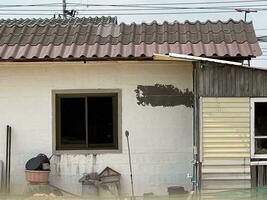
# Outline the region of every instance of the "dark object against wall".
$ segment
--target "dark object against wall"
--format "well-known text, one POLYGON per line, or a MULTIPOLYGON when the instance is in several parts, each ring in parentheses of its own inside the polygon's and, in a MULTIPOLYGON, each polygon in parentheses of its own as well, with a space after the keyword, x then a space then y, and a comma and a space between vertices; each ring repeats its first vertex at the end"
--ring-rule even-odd
POLYGON ((25 169, 28 170, 50 170, 48 169, 43 169, 43 164, 46 163, 49 165, 50 165, 50 161, 48 157, 44 154, 40 153, 42 154, 38 154, 37 156, 30 159, 26 162, 25 169))
POLYGON ((150 86, 138 85, 136 91, 135 89, 136 95, 136 97, 138 101, 137 104, 139 105, 146 106, 150 105, 153 107, 159 106, 168 107, 183 105, 187 107, 193 107, 193 92, 189 91, 189 89, 187 89, 183 91, 177 88, 176 88, 172 85, 155 84, 154 86, 150 86))
POLYGON ((255 188, 261 186, 267 185, 267 165, 252 165, 251 168, 251 184, 252 188, 255 188))

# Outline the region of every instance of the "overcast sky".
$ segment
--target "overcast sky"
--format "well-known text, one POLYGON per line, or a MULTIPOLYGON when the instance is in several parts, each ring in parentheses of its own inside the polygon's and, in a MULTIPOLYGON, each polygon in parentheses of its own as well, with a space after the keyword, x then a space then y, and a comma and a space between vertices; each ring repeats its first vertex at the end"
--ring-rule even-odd
MULTIPOLYGON (((143 22, 150 22, 155 20, 159 22, 168 21, 172 22, 176 20, 182 22, 186 20, 193 21, 197 20, 202 21, 210 20, 212 21, 221 20, 226 21, 231 18, 237 20, 244 19, 244 14, 236 12, 216 13, 219 9, 215 8, 212 10, 208 10, 215 13, 185 14, 174 14, 174 13, 189 12, 202 12, 207 10, 188 10, 185 9, 181 10, 177 9, 169 10, 150 10, 136 11, 131 10, 123 11, 125 9, 133 9, 133 7, 122 8, 120 7, 93 7, 89 5, 96 4, 106 5, 111 4, 131 4, 154 3, 152 4, 161 3, 180 3, 180 5, 167 5, 170 7, 209 7, 214 7, 230 6, 236 8, 240 7, 257 8, 266 8, 266 10, 255 13, 249 13, 247 19, 249 21, 253 21, 257 36, 267 35, 267 0, 253 0, 255 2, 231 3, 235 1, 243 1, 241 0, 225 0, 221 1, 217 0, 180 0, 182 1, 174 0, 136 0, 134 1, 126 0, 66 0, 67 3, 79 3, 88 4, 88 6, 76 7, 78 6, 68 6, 67 9, 76 9, 78 12, 78 16, 88 16, 92 13, 92 16, 106 14, 110 13, 115 14, 125 14, 127 15, 118 16, 118 23, 122 22, 129 23, 134 22, 138 23, 143 22), (150 12, 172 13, 173 14, 167 14, 161 15, 157 14, 153 15, 131 15, 127 16, 128 13, 136 13, 139 12, 145 13, 150 12), (207 4, 189 4, 187 3, 206 2, 213 2, 213 3, 207 4), (111 12, 105 11, 106 9, 120 9, 116 11, 111 12), (96 12, 92 10, 99 9, 96 12), (214 3, 215 2, 224 2, 222 3, 214 3), (99 11, 102 8, 104 11, 99 11), (82 15, 86 13, 88 15, 82 15)), ((0 8, 0 14, 2 18, 26 18, 53 17, 53 13, 61 14, 62 7, 51 6, 49 7, 34 7, 0 8), (17 14, 22 12, 16 11, 11 11, 15 9, 22 10, 47 10, 45 11, 30 11, 24 12, 24 14, 28 13, 31 15, 13 15, 15 13, 17 14), (11 13, 12 15, 2 15, 4 14, 11 13)), ((0 5, 9 4, 32 4, 55 3, 62 3, 62 0, 44 0, 40 1, 36 0, 1 0, 0 5)), ((263 49, 265 55, 258 58, 257 61, 252 62, 252 65, 262 66, 267 67, 267 42, 260 44, 263 49)))

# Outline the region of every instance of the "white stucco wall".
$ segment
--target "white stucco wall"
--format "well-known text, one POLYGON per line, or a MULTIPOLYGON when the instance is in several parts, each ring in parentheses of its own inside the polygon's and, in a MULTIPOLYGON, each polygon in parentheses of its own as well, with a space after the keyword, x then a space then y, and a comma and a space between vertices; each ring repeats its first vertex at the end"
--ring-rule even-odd
MULTIPOLYGON (((183 185, 187 189, 191 188, 190 180, 186 178, 186 174, 192 172, 192 127, 193 109, 185 106, 164 107, 138 106, 135 91, 138 85, 171 84, 180 89, 188 89, 192 92, 192 63, 181 63, 142 61, 122 62, 89 62, 85 64, 81 62, 45 63, 0 63, 0 161, 5 159, 6 124, 12 125, 12 138, 11 183, 13 192, 22 192, 25 186, 24 166, 27 160, 41 152, 51 156, 52 150, 52 89, 96 89, 101 88, 114 89, 120 88, 122 92, 122 131, 129 130, 133 164, 133 175, 136 194, 141 195, 150 191, 156 194, 167 194, 167 186, 183 185)), ((82 174, 92 172, 92 155, 62 155, 53 157, 51 162, 52 172, 51 183, 67 191, 79 194, 81 190, 81 185, 78 181, 82 174)), ((94 168, 98 173, 108 166, 122 174, 121 185, 122 194, 130 193, 130 180, 126 139, 123 133, 122 140, 122 153, 97 155, 94 168)))

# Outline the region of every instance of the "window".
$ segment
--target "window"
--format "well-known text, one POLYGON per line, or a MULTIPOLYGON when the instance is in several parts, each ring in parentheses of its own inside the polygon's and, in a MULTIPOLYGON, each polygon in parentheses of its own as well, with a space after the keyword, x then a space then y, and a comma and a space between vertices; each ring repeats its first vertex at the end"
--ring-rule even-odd
POLYGON ((119 110, 119 93, 110 91, 105 93, 99 92, 99 91, 95 93, 86 93, 73 91, 70 93, 55 92, 55 129, 56 135, 55 140, 56 150, 119 150, 119 110))
POLYGON ((263 98, 259 98, 257 99, 252 99, 252 111, 251 116, 252 118, 251 123, 251 127, 252 135, 251 133, 252 138, 251 143, 252 141, 251 149, 252 147, 252 157, 257 158, 267 158, 267 99, 263 98))

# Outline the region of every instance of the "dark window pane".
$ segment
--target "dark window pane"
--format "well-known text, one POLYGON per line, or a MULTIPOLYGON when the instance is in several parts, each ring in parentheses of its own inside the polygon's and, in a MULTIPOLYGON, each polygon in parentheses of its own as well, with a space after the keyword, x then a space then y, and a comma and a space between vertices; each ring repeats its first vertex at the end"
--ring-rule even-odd
POLYGON ((255 138, 255 153, 258 154, 267 154, 267 139, 263 138, 255 138))
POLYGON ((85 114, 85 98, 62 98, 60 99, 61 107, 61 143, 64 144, 85 144, 86 142, 86 135, 85 114))
POLYGON ((265 102, 256 102, 255 105, 255 135, 258 136, 267 136, 267 103, 265 102))
POLYGON ((88 97, 88 129, 88 140, 89 146, 99 145, 104 144, 108 145, 108 144, 112 145, 113 143, 113 114, 112 97, 88 97))

